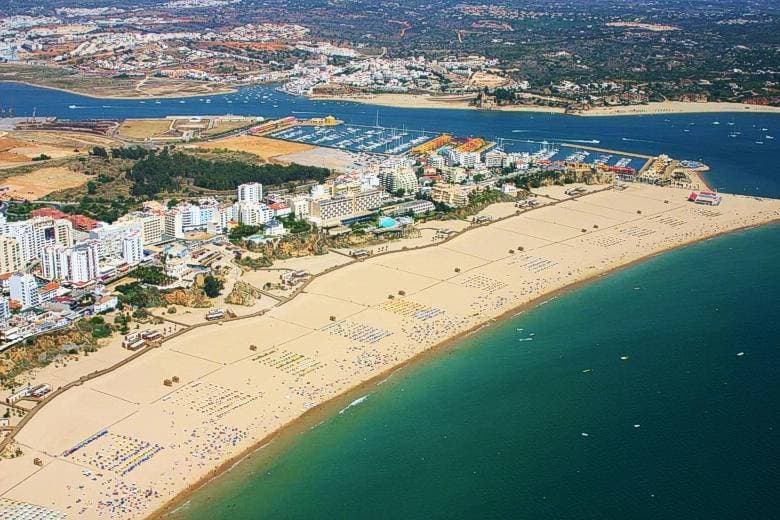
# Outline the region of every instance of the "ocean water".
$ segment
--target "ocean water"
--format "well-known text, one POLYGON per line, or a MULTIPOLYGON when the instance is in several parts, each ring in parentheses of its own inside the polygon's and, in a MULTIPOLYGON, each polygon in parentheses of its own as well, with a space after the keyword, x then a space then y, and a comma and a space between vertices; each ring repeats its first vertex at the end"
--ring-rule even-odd
MULTIPOLYGON (((780 224, 721 237, 658 256, 578 289, 529 312, 475 334, 429 360, 403 370, 379 386, 353 397, 322 417, 320 425, 272 445, 268 456, 255 456, 203 489, 172 517, 190 520, 381 518, 566 518, 771 519, 780 511, 780 443, 777 420, 780 415, 780 251, 780 224)), ((17 112, 80 119, 99 117, 145 117, 234 113, 267 117, 332 114, 354 124, 374 124, 378 110, 381 125, 499 138, 573 142, 702 161, 713 167, 707 181, 724 191, 780 197, 779 140, 766 138, 780 133, 780 115, 716 114, 591 118, 541 114, 399 109, 342 102, 315 102, 280 94, 267 87, 252 87, 235 94, 200 99, 131 101, 101 100, 11 83, 0 83, 0 104, 17 112)))
POLYGON ((378 117, 381 126, 453 133, 462 136, 483 136, 488 138, 540 142, 569 142, 646 154, 666 153, 675 158, 703 161, 713 169, 704 177, 715 187, 728 192, 780 197, 780 114, 700 114, 600 117, 596 118, 536 113, 517 113, 436 109, 409 109, 372 106, 342 101, 314 101, 281 93, 268 86, 247 87, 233 94, 178 99, 134 100, 96 99, 55 90, 39 88, 17 83, 0 82, 0 107, 13 107, 17 115, 30 116, 35 109, 36 115, 75 119, 145 117, 163 117, 169 115, 221 115, 230 113, 271 118, 292 115, 308 117, 332 114, 349 123, 374 125, 378 117))
POLYGON ((399 372, 314 428, 297 435, 281 453, 264 461, 248 461, 197 493, 174 517, 195 520, 379 518, 396 519, 466 518, 591 519, 620 518, 777 519, 780 452, 780 276, 780 224, 713 239, 656 257, 561 296, 526 313, 479 332, 432 359, 399 372))

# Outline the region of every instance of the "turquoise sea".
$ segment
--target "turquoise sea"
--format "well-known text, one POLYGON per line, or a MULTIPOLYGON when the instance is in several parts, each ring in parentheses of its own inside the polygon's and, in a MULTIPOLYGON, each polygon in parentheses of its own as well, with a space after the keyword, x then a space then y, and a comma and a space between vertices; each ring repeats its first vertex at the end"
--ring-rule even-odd
MULTIPOLYGON (((187 520, 512 518, 535 519, 774 519, 780 510, 780 280, 780 224, 720 237, 658 256, 577 289, 517 317, 492 326, 332 407, 301 433, 291 433, 196 493, 173 517, 187 520)), ((726 191, 780 197, 779 141, 764 136, 780 132, 780 115, 718 114, 586 118, 552 115, 397 109, 338 102, 313 102, 277 94, 267 87, 253 87, 229 96, 212 96, 211 104, 197 99, 148 101, 97 100, 60 92, 0 82, 0 102, 24 112, 75 118, 240 113, 271 117, 291 113, 331 113, 351 123, 373 124, 378 108, 382 124, 494 137, 597 142, 600 146, 700 160, 714 167, 707 180, 726 191)))
POLYGON ((465 518, 590 519, 771 519, 780 511, 780 424, 780 276, 780 225, 775 225, 710 240, 653 258, 557 298, 540 307, 471 336, 432 359, 401 371, 316 427, 297 436, 281 454, 264 461, 248 461, 199 492, 176 516, 190 520, 383 518, 394 519, 465 518))

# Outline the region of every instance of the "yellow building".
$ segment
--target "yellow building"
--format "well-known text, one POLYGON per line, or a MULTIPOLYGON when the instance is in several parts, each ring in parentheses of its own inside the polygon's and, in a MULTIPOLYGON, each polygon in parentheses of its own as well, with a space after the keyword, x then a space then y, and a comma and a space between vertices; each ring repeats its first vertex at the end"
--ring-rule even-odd
POLYGON ((431 198, 435 202, 445 204, 452 207, 459 207, 466 206, 469 201, 469 194, 477 188, 473 185, 469 186, 447 183, 437 183, 432 187, 431 198))
POLYGON ((4 236, 0 236, 0 274, 5 273, 19 271, 22 267, 22 260, 19 242, 13 238, 4 236))

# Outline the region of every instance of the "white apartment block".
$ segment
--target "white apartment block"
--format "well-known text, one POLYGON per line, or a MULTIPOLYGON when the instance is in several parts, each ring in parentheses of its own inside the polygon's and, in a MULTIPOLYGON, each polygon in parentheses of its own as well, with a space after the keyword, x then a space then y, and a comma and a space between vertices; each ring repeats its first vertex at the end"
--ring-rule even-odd
POLYGON ((0 295, 0 322, 1 322, 9 318, 11 314, 10 309, 9 299, 7 297, 0 295))
POLYGON ((414 171, 411 167, 404 167, 390 171, 385 171, 379 174, 383 187, 388 191, 392 193, 401 190, 408 194, 416 193, 419 189, 419 183, 416 175, 414 171))
POLYGON ((68 271, 68 263, 66 253, 68 249, 60 245, 50 245, 44 247, 41 257, 41 268, 43 276, 50 280, 58 279, 63 280, 66 278, 68 271))
POLYGON ((262 183, 246 183, 238 186, 237 191, 238 203, 259 203, 262 199, 262 183))
POLYGON ((174 209, 165 213, 164 220, 164 234, 175 238, 184 238, 184 215, 178 210, 174 209))
POLYGON ((165 230, 165 215, 161 214, 145 214, 136 212, 124 216, 117 220, 117 224, 130 225, 134 225, 140 227, 144 246, 157 244, 162 241, 165 230))
POLYGON ((480 154, 477 152, 463 152, 458 154, 458 163, 462 166, 466 168, 473 168, 477 166, 477 164, 481 163, 480 154))
POLYGON ((329 197, 328 189, 322 184, 317 184, 312 186, 310 192, 311 198, 316 199, 323 199, 329 197))
POLYGON ((136 265, 142 261, 144 256, 143 251, 143 242, 141 232, 137 230, 134 230, 122 238, 122 259, 129 265, 136 265))
POLYGON ((79 284, 83 284, 96 280, 99 276, 100 271, 99 262, 99 251, 98 242, 94 240, 89 240, 77 244, 73 247, 67 248, 60 245, 51 245, 44 248, 41 260, 41 265, 44 277, 51 280, 61 280, 79 284))
POLYGON ((73 243, 73 232, 72 225, 69 221, 62 219, 55 219, 48 217, 37 217, 23 221, 7 224, 7 235, 18 240, 22 262, 26 263, 41 256, 44 246, 58 244, 69 248, 73 243))
MULTIPOLYGON (((221 213, 222 209, 214 199, 202 199, 199 204, 183 204, 178 206, 173 210, 179 214, 181 219, 181 230, 184 232, 207 229, 211 223, 217 225, 221 223, 222 219, 221 213)), ((171 233, 166 231, 167 235, 171 233)))
POLYGON ((326 222, 343 219, 369 212, 377 208, 381 205, 385 195, 384 191, 376 190, 372 190, 364 192, 325 200, 316 200, 312 202, 311 207, 310 217, 317 219, 322 222, 326 222))
POLYGON ((503 167, 505 158, 506 158, 507 154, 499 150, 493 150, 486 153, 484 158, 486 167, 491 168, 499 168, 503 167))
POLYGON ((286 202, 291 209, 294 216, 299 219, 303 219, 309 216, 310 212, 311 198, 304 195, 299 195, 286 198, 286 202))
POLYGON ((30 274, 15 273, 10 279, 10 298, 20 303, 23 310, 33 307, 39 304, 39 298, 38 285, 34 276, 30 274))
POLYGON ((137 233, 141 238, 141 249, 144 245, 140 225, 133 223, 126 223, 122 224, 112 224, 114 225, 103 224, 89 231, 89 238, 98 242, 99 255, 101 260, 117 260, 124 257, 124 238, 130 234, 137 233))
POLYGON ((232 204, 227 206, 221 206, 219 213, 219 226, 220 230, 225 230, 228 226, 229 222, 234 221, 237 219, 235 208, 232 204))
POLYGON ((80 284, 87 283, 98 279, 100 271, 98 245, 93 241, 87 241, 77 245, 70 249, 69 254, 69 273, 67 280, 73 283, 80 284))
POLYGON ((434 154, 429 156, 427 161, 429 166, 439 169, 444 167, 445 163, 444 158, 440 155, 434 154))
POLYGON ((257 203, 236 203, 234 209, 238 222, 245 225, 258 226, 262 225, 274 218, 274 213, 272 209, 265 204, 257 203))

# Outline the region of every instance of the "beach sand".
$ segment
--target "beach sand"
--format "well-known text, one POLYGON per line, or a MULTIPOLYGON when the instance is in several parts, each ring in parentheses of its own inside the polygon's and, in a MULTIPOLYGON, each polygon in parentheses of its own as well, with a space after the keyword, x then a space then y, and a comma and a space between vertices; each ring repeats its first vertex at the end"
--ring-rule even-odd
MULTIPOLYGON (((305 413, 424 354, 431 349, 546 296, 657 253, 737 229, 780 220, 780 201, 727 194, 718 208, 687 203, 687 190, 631 184, 625 191, 605 190, 572 199, 552 201, 540 208, 509 216, 499 207, 493 223, 470 228, 447 241, 421 242, 427 249, 383 252, 363 261, 346 263, 317 277, 289 302, 271 308, 261 316, 199 327, 166 342, 115 371, 68 390, 44 405, 15 438, 24 454, 10 461, 0 461, 0 498, 12 504, 27 503, 76 518, 143 518, 160 514, 167 504, 182 502, 190 490, 268 440, 305 413), (170 386, 163 385, 163 378, 180 378, 170 386), (43 467, 33 466, 33 457, 41 457, 43 467)), ((337 266, 333 256, 324 266, 337 266)), ((307 263, 301 259, 288 267, 307 263)))
MULTIPOLYGON (((628 115, 649 115, 687 113, 746 112, 755 113, 780 113, 780 107, 776 107, 741 103, 717 102, 697 102, 665 101, 639 105, 602 107, 572 114, 586 117, 628 115)), ((449 109, 486 110, 469 104, 469 100, 461 96, 438 96, 388 93, 362 96, 316 96, 311 99, 335 101, 346 101, 366 104, 404 108, 449 109)), ((489 110, 504 112, 566 113, 564 108, 538 105, 512 105, 497 107, 489 110)))
POLYGON ((652 102, 645 105, 638 105, 598 108, 584 112, 579 115, 588 116, 640 115, 674 114, 679 113, 724 113, 728 112, 771 113, 780 113, 780 107, 776 107, 741 103, 717 102, 705 102, 701 103, 695 102, 666 101, 662 102, 652 102))

